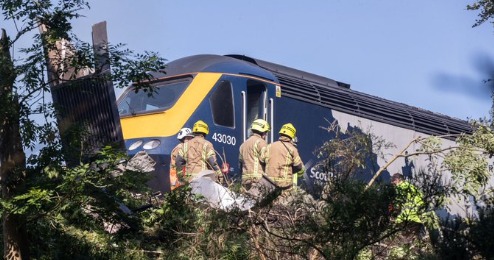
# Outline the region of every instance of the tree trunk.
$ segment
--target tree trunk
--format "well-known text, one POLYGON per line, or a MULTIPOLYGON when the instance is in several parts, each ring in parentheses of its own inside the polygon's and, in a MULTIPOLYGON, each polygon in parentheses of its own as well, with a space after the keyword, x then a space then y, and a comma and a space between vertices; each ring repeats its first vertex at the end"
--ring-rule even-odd
MULTIPOLYGON (((9 52, 9 41, 3 28, 0 40, 0 181, 3 200, 8 200, 14 196, 16 192, 23 182, 25 170, 25 154, 23 150, 20 132, 20 125, 19 114, 20 106, 13 90, 15 78, 15 74, 12 61, 9 52)), ((26 237, 24 216, 17 214, 12 214, 8 211, 3 214, 3 239, 4 259, 29 259, 28 246, 26 237)))

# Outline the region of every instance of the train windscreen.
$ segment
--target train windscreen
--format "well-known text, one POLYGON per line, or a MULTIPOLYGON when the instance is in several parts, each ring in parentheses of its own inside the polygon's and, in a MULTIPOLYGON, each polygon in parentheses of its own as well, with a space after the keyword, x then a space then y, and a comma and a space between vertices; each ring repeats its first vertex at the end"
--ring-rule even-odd
POLYGON ((124 93, 123 97, 119 100, 118 109, 120 117, 125 116, 131 116, 167 110, 172 107, 190 83, 190 80, 181 80, 179 81, 161 82, 153 86, 152 91, 146 91, 140 90, 136 92, 134 87, 132 87, 124 93))

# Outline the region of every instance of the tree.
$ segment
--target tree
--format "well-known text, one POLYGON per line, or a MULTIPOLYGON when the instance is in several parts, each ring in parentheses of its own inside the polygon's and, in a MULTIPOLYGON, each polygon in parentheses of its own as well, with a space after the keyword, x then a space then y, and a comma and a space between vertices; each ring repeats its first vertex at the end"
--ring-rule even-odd
MULTIPOLYGON (((157 71, 164 68, 164 59, 155 53, 149 52, 137 54, 125 48, 122 44, 108 45, 107 49, 112 67, 112 74, 102 74, 98 67, 95 56, 89 44, 84 43, 71 33, 71 19, 80 18, 79 11, 90 6, 83 0, 61 0, 56 3, 48 0, 36 1, 18 1, 2 0, 0 6, 4 20, 15 25, 16 31, 10 39, 3 29, 0 45, 0 172, 2 192, 2 204, 4 257, 8 259, 28 259, 30 256, 27 236, 41 235, 27 232, 24 228, 47 216, 61 217, 55 213, 68 213, 68 209, 77 210, 97 205, 104 208, 105 203, 96 203, 103 198, 108 199, 115 195, 110 192, 121 192, 123 186, 128 185, 130 181, 116 185, 107 181, 112 169, 118 160, 108 152, 103 152, 100 157, 72 169, 63 166, 63 158, 60 154, 60 141, 54 114, 53 106, 44 99, 45 95, 49 95, 51 82, 60 81, 71 82, 79 70, 88 69, 94 71, 93 77, 107 77, 119 86, 126 86, 130 82, 139 82, 150 78, 146 71, 157 71), (61 39, 72 43, 70 51, 73 55, 67 56, 62 55, 57 47, 61 39), (33 35, 32 46, 19 50, 13 48, 21 38, 26 38, 33 35), (38 145, 43 146, 38 154, 34 153, 27 161, 25 149, 33 149, 38 145), (45 63, 48 56, 57 64, 55 72, 45 63), (21 57, 11 57, 9 53, 20 53, 21 57), (81 187, 69 189, 68 183, 81 187), (38 31, 41 25, 47 30, 38 31), (34 120, 35 115, 43 120, 34 120), (68 77, 61 77, 68 74, 75 75, 68 77), (81 201, 74 200, 78 195, 81 201)), ((144 84, 141 89, 152 92, 151 88, 144 84)), ((115 203, 108 203, 111 212, 115 207, 115 203)))
MULTIPOLYGON (((381 139, 357 128, 348 128, 345 133, 337 133, 319 149, 318 153, 327 172, 333 173, 323 192, 323 197, 329 208, 339 209, 338 213, 347 216, 340 219, 338 214, 326 219, 332 220, 332 227, 344 227, 347 220, 358 216, 364 219, 369 216, 361 210, 355 210, 350 214, 352 208, 360 208, 353 205, 370 205, 375 209, 384 209, 372 200, 364 201, 367 197, 380 198, 372 194, 372 188, 382 191, 380 201, 393 201, 390 197, 382 196, 386 189, 373 182, 392 164, 399 158, 410 160, 419 157, 428 163, 425 167, 414 171, 413 183, 424 193, 425 207, 421 210, 425 215, 426 223, 436 235, 433 240, 437 255, 448 254, 455 250, 451 245, 459 245, 449 238, 454 237, 470 243, 464 247, 470 256, 481 255, 488 258, 491 251, 488 247, 489 243, 483 243, 479 238, 484 236, 481 225, 487 226, 491 225, 493 193, 488 183, 491 176, 488 165, 488 158, 494 154, 494 133, 489 121, 472 122, 473 132, 455 136, 436 136, 418 137, 412 140, 395 154, 383 154, 387 147, 394 147, 381 139), (438 238, 442 235, 435 232, 441 229, 435 216, 427 213, 447 207, 453 198, 463 203, 474 201, 470 206, 474 215, 468 214, 453 221, 467 223, 452 233, 449 222, 444 223, 443 231, 450 235, 442 241, 438 238), (364 189, 351 191, 345 184, 346 176, 358 177, 365 173, 366 168, 371 170, 374 176, 364 189), (377 168, 373 158, 380 156, 385 163, 377 168), (444 138, 454 138, 456 143, 448 145, 443 143, 444 138), (480 220, 476 217, 475 212, 480 212, 480 220), (413 143, 415 148, 410 148, 413 143)), ((364 225, 354 229, 354 234, 364 235, 352 238, 353 245, 347 243, 348 248, 363 248, 358 245, 374 247, 376 241, 389 247, 400 241, 400 237, 385 235, 401 230, 395 229, 390 221, 390 229, 379 227, 378 223, 373 224, 375 233, 371 237, 377 240, 366 240, 364 225)), ((340 131, 333 125, 328 127, 328 131, 340 131)), ((326 228, 319 225, 318 230, 314 230, 310 235, 326 228)), ((376 214, 372 220, 387 214, 381 211, 381 215, 376 214)), ((304 222, 303 227, 311 226, 304 222)), ((349 187, 358 187, 358 183, 349 187)), ((348 254, 351 250, 342 250, 348 254)), ((336 250, 330 246, 329 250, 336 250)), ((332 241, 332 245, 338 244, 332 241)))
MULTIPOLYGON (((480 0, 472 4, 468 5, 467 6, 467 10, 480 10, 479 17, 479 18, 475 23, 473 26, 474 27, 478 26, 491 19, 494 18, 494 3, 490 0, 480 0)), ((491 21, 491 23, 494 23, 494 21, 491 21)))
MULTIPOLYGON (((1 39, 0 68, 0 173, 2 184, 2 205, 4 252, 4 258, 47 258, 55 256, 60 258, 81 257, 103 258, 132 257, 132 249, 147 249, 151 251, 165 244, 166 252, 182 258, 189 257, 217 258, 224 256, 243 258, 256 251, 258 258, 275 257, 309 256, 355 258, 364 249, 390 237, 398 229, 388 229, 387 206, 392 197, 388 186, 373 185, 366 189, 362 183, 353 183, 351 176, 358 174, 367 159, 374 160, 375 154, 366 154, 377 143, 367 134, 327 142, 321 153, 337 156, 321 158, 327 168, 344 177, 326 190, 328 195, 320 201, 312 201, 303 196, 287 205, 272 204, 249 215, 241 212, 220 212, 204 206, 185 190, 168 194, 161 208, 143 214, 148 225, 139 218, 121 213, 118 209, 122 203, 139 206, 140 201, 131 196, 130 190, 142 190, 140 176, 122 172, 114 173, 123 156, 105 148, 94 158, 75 167, 66 167, 61 156, 59 134, 54 120, 34 121, 31 115, 38 114, 45 118, 53 118, 53 108, 42 100, 45 94, 49 94, 51 81, 70 81, 75 79, 76 72, 88 68, 94 70, 93 76, 109 77, 121 86, 148 78, 147 71, 163 69, 163 60, 155 53, 136 54, 120 45, 109 45, 108 49, 113 71, 112 75, 100 74, 90 45, 80 41, 71 32, 70 20, 79 18, 78 11, 89 6, 82 0, 61 0, 56 5, 49 1, 22 1, 4 0, 0 4, 4 18, 20 26, 10 40, 4 32, 1 39), (32 46, 22 50, 22 57, 11 57, 15 43, 31 34, 35 35, 32 46), (63 58, 56 47, 60 38, 72 42, 72 56, 63 58), (123 230, 111 235, 102 231, 105 223, 120 225, 123 230), (61 66, 55 66, 56 71, 50 71, 45 62, 49 52, 61 66), (44 146, 38 153, 26 159, 25 150, 34 148, 37 143, 44 146), (48 78, 48 72, 52 75, 75 75, 67 78, 48 78), (46 26, 46 32, 36 33, 40 24, 46 26), (35 242, 28 246, 27 240, 35 242)), ((466 191, 472 195, 485 180, 484 161, 477 156, 494 150, 492 130, 479 126, 473 137, 464 136, 464 149, 450 155, 445 166, 458 174, 458 187, 474 183, 466 191)), ((436 138, 424 139, 423 153, 432 155, 441 152, 436 138)), ((491 11, 490 1, 478 1, 479 7, 491 11)), ((143 84, 143 91, 153 91, 143 84)), ((437 196, 443 196, 444 192, 438 191, 437 196)))
MULTIPOLYGON (((376 156, 388 157, 389 164, 397 156, 384 153, 385 147, 390 145, 380 138, 358 128, 349 127, 345 132, 330 134, 331 138, 317 151, 320 156, 322 167, 333 173, 322 189, 323 194, 320 199, 315 199, 300 190, 268 203, 260 204, 247 213, 236 209, 226 212, 212 208, 191 192, 190 187, 184 186, 166 195, 160 207, 146 212, 145 236, 141 237, 140 251, 144 250, 154 256, 191 259, 211 258, 243 259, 247 258, 264 259, 286 258, 295 259, 356 259, 422 258, 439 259, 459 253, 470 258, 481 256, 490 257, 490 244, 480 239, 489 234, 482 228, 485 224, 489 225, 493 214, 483 213, 479 222, 473 217, 456 229, 434 226, 445 233, 444 240, 412 239, 404 235, 409 227, 395 224, 389 206, 394 200, 394 188, 385 182, 376 182, 370 186, 357 178, 369 169, 374 173, 380 170, 373 164, 376 156)), ((404 157, 425 156, 429 161, 428 165, 414 173, 414 183, 424 194, 425 207, 420 209, 421 212, 431 211, 445 207, 445 197, 454 194, 473 197, 480 202, 486 194, 478 193, 484 188, 486 168, 484 159, 494 147, 494 135, 490 129, 477 125, 474 134, 461 136, 457 146, 444 148, 439 137, 420 138, 421 147, 413 154, 398 154, 404 157), (446 184, 441 176, 448 171, 454 171, 453 182, 446 184)), ((341 131, 332 124, 327 131, 341 131)))
MULTIPOLYGON (((479 1, 472 3, 474 4, 467 5, 467 10, 473 10, 477 11, 480 10, 480 13, 478 14, 478 18, 474 24, 473 27, 477 27, 486 22, 489 21, 494 25, 494 2, 491 0, 479 0, 479 1)), ((491 97, 493 100, 493 104, 490 113, 491 119, 494 118, 494 91, 492 88, 491 91, 491 97)), ((484 83, 489 84, 487 83, 492 83, 492 81, 494 77, 494 75, 489 75, 490 78, 484 80, 484 83)))
MULTIPOLYGON (((0 174, 2 189, 2 199, 9 199, 15 196, 17 188, 19 190, 20 181, 25 173, 25 155, 22 146, 20 131, 20 122, 18 98, 14 92, 15 74, 14 64, 11 61, 9 53, 9 40, 3 29, 0 46, 1 50, 0 57, 0 100, 1 104, 0 113, 0 174)), ((20 216, 11 213, 5 212, 3 218, 4 257, 8 259, 20 259, 25 258, 29 255, 25 253, 27 249, 26 239, 22 225, 18 225, 21 221, 20 216)))

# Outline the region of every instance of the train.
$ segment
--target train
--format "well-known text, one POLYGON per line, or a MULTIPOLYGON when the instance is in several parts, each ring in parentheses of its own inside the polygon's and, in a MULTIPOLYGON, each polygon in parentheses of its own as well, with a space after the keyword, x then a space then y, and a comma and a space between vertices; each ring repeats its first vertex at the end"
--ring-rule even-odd
MULTIPOLYGON (((391 154, 396 153, 417 136, 442 136, 446 146, 454 144, 454 139, 446 137, 471 132, 471 125, 466 121, 397 102, 388 100, 353 90, 349 84, 318 75, 243 55, 222 55, 202 54, 182 58, 168 63, 164 71, 151 73, 152 79, 148 82, 153 88, 154 93, 135 91, 136 85, 128 87, 117 100, 118 110, 127 152, 131 157, 140 151, 146 151, 157 164, 149 184, 153 190, 164 192, 170 191, 169 169, 171 151, 178 143, 176 136, 182 127, 192 128, 195 121, 202 120, 209 125, 209 133, 206 138, 213 143, 220 165, 226 161, 230 166, 227 176, 233 180, 239 180, 241 176, 238 164, 239 146, 249 137, 251 121, 260 118, 266 120, 272 126, 267 138, 268 143, 277 141, 279 128, 286 123, 292 123, 297 130, 298 150, 306 167, 305 182, 309 184, 327 180, 332 173, 324 170, 315 152, 326 141, 332 138, 327 129, 328 124, 337 124, 342 131, 351 128, 366 131, 370 129, 375 134, 394 144, 386 153, 391 154)), ((378 181, 385 181, 396 171, 410 176, 414 170, 426 165, 426 158, 418 158, 411 162, 404 158, 388 167, 386 174, 382 174, 378 181)), ((376 169, 367 168, 362 174, 363 178, 371 178, 376 169)), ((376 157, 375 166, 385 165, 384 160, 376 157)))

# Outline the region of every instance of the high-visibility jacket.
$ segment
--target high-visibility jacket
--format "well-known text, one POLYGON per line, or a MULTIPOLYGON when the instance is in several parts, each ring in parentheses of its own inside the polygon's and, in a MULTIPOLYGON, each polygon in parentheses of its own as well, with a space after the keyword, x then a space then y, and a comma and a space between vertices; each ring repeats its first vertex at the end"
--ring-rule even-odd
POLYGON ((242 181, 253 180, 258 180, 262 178, 262 174, 264 174, 264 167, 265 159, 264 161, 265 151, 267 146, 267 142, 258 133, 254 133, 240 146, 239 153, 239 162, 241 166, 242 174, 242 181))
POLYGON ((400 211, 396 219, 396 223, 410 222, 423 223, 422 215, 425 209, 425 203, 423 200, 423 195, 414 185, 409 182, 404 180, 397 184, 395 188, 396 190, 396 196, 395 205, 400 211))
POLYGON ((182 149, 180 149, 176 159, 176 165, 177 169, 182 169, 179 167, 185 166, 185 178, 190 181, 196 174, 204 170, 209 169, 215 171, 218 175, 222 173, 221 172, 216 160, 215 150, 211 142, 207 141, 202 135, 196 135, 194 138, 183 144, 182 149))
POLYGON ((183 143, 179 143, 178 145, 174 147, 171 153, 170 162, 170 179, 171 191, 181 185, 178 179, 177 173, 176 162, 176 158, 179 152, 179 150, 181 150, 183 146, 183 143))
POLYGON ((280 136, 279 140, 267 146, 265 155, 266 167, 266 175, 272 179, 276 184, 282 187, 286 187, 297 183, 297 178, 304 174, 305 168, 299 155, 298 150, 291 142, 291 138, 284 136, 280 136))

